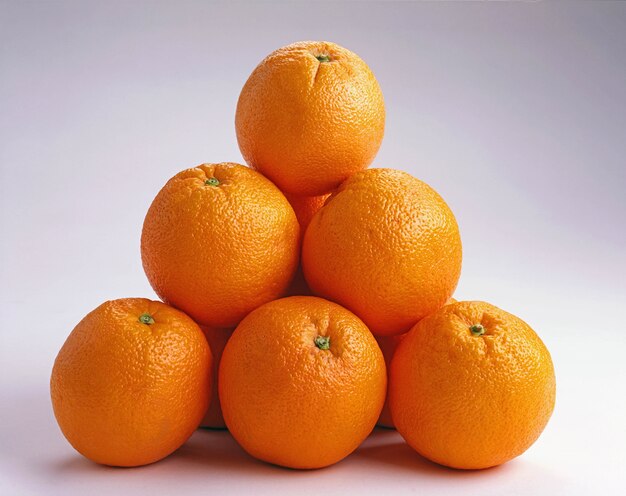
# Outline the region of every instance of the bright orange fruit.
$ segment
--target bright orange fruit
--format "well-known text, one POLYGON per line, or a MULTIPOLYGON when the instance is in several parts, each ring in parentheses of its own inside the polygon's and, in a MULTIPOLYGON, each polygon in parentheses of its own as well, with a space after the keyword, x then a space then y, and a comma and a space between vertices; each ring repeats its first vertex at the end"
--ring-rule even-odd
MULTIPOLYGON (((376 340, 383 354, 387 370, 389 370, 393 356, 397 347, 406 335, 406 333, 388 336, 376 336, 376 340)), ((389 400, 390 378, 388 375, 388 387, 386 399, 377 424, 382 427, 394 429, 395 425, 392 418, 389 406, 389 400)), ((446 304, 450 304, 456 302, 455 298, 450 298, 446 304)))
POLYGON ((286 198, 270 181, 254 170, 237 163, 204 164, 182 171, 169 180, 155 198, 145 218, 141 241, 141 251, 144 270, 155 292, 166 302, 186 312, 198 322, 211 327, 224 328, 233 327, 251 310, 284 294, 297 268, 299 255, 299 226, 294 212, 286 198))
POLYGON ((555 399, 555 376, 550 354, 537 334, 522 320, 492 305, 482 302, 459 302, 446 306, 419 322, 406 336, 397 348, 390 367, 389 396, 391 412, 397 429, 411 447, 427 458, 443 465, 464 469, 481 469, 501 464, 525 452, 541 434, 553 411, 555 399))
MULTIPOLYGON (((385 336, 375 336, 376 340, 383 354, 387 370, 389 370, 390 364, 397 347, 406 334, 405 332, 404 334, 385 336)), ((377 422, 377 425, 391 429, 395 428, 389 406, 389 399, 390 376, 388 376, 388 384, 387 395, 381 413, 377 422)))
POLYGON ((303 236, 310 222, 319 209, 323 206, 330 194, 326 194, 317 196, 302 196, 285 193, 287 199, 293 208, 299 223, 300 227, 301 236, 303 236))
POLYGON ((224 351, 220 367, 219 391, 224 418, 231 433, 243 448, 254 457, 272 463, 293 468, 319 468, 338 462, 357 448, 372 430, 383 406, 386 389, 386 372, 383 357, 374 338, 360 319, 339 305, 316 297, 295 296, 267 303, 250 313, 235 330, 224 351))
POLYGON ((59 352, 53 368, 50 387, 54 414, 63 433, 72 446, 84 456, 100 464, 119 466, 135 466, 149 464, 165 457, 182 445, 198 426, 207 408, 212 386, 211 352, 199 327, 185 314, 160 302, 139 298, 129 298, 106 302, 87 315, 74 329, 59 352))
POLYGON ((373 160, 381 144, 384 132, 385 112, 383 96, 375 77, 365 62, 352 52, 334 43, 319 41, 306 41, 292 44, 278 49, 263 60, 255 69, 245 84, 238 100, 235 123, 239 147, 247 163, 267 176, 285 192, 306 196, 319 195, 330 192, 353 173, 367 167, 373 160))
MULTIPOLYGON (((306 197, 284 194, 292 206, 300 225, 301 238, 302 238, 311 220, 315 214, 323 205, 329 195, 323 195, 311 197, 306 197)), ((299 265, 285 296, 294 296, 296 295, 311 296, 314 295, 305 280, 301 265, 299 265)))
POLYGON ((219 377, 218 372, 222 354, 227 342, 232 334, 233 329, 217 329, 204 326, 200 326, 210 346, 213 356, 213 369, 214 385, 208 409, 204 417, 201 422, 200 426, 215 429, 222 429, 226 428, 221 409, 218 391, 218 383, 219 377))
POLYGON ((372 169, 356 173, 342 184, 313 218, 305 234, 303 245, 302 262, 305 278, 315 294, 336 301, 357 314, 375 335, 392 335, 404 332, 422 318, 440 308, 454 292, 460 274, 462 255, 461 240, 455 217, 443 199, 428 185, 404 172, 391 169, 372 169))

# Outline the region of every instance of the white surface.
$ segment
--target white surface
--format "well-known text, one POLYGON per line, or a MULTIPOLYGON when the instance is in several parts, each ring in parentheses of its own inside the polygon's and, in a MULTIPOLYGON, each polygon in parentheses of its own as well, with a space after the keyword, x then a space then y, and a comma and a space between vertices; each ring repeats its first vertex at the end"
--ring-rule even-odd
POLYGON ((0 495, 56 494, 274 494, 387 494, 538 495, 615 494, 626 489, 624 323, 626 260, 626 3, 448 3, 263 5, 162 2, 0 2, 1 175, 0 180, 0 495), (204 161, 241 160, 235 141, 233 119, 237 95, 251 69, 272 49, 299 39, 331 39, 359 53, 375 71, 385 94, 388 113, 386 136, 375 165, 402 168, 436 187, 457 214, 464 242, 464 267, 456 298, 487 300, 526 319, 543 338, 554 356, 558 387, 556 412, 542 437, 525 455, 500 468, 478 472, 457 472, 429 464, 411 451, 393 431, 378 431, 354 454, 332 468, 309 472, 284 470, 251 460, 222 432, 198 432, 177 454, 149 467, 128 470, 99 467, 80 457, 64 440, 53 419, 48 393, 49 374, 55 355, 73 326, 90 310, 108 298, 153 295, 141 269, 138 246, 141 223, 150 200, 170 175, 204 161))

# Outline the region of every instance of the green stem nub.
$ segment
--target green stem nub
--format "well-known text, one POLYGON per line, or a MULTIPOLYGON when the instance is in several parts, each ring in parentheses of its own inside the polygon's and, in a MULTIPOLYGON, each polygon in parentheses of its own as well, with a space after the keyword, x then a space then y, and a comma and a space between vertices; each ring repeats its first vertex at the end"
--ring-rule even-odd
POLYGON ((155 321, 151 315, 147 313, 143 313, 139 318, 139 321, 144 324, 149 325, 154 324, 155 321))
POLYGON ((316 346, 321 350, 328 350, 330 346, 330 338, 327 336, 317 336, 314 341, 316 346))
POLYGON ((330 56, 325 54, 321 55, 317 55, 316 57, 319 62, 330 62, 330 56))
POLYGON ((220 183, 218 179, 214 177, 211 177, 206 180, 204 184, 210 186, 218 186, 220 183))
POLYGON ((484 334, 485 332, 485 328, 480 324, 476 324, 474 325, 473 325, 469 328, 473 336, 480 336, 484 334))

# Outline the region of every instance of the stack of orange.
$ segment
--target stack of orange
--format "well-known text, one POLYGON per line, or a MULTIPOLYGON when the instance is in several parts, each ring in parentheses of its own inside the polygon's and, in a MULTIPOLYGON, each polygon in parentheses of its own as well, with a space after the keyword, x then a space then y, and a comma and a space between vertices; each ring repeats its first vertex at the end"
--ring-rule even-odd
POLYGON ((524 452, 539 437, 553 410, 555 395, 554 371, 549 353, 535 332, 520 319, 487 303, 451 300, 460 276, 462 252, 458 226, 450 208, 434 189, 404 171, 381 168, 368 169, 382 142, 386 117, 382 92, 371 70, 356 54, 331 42, 301 42, 278 49, 261 62, 245 83, 236 109, 236 132, 242 154, 249 167, 233 163, 204 164, 175 174, 156 196, 147 213, 141 238, 141 256, 147 277, 162 302, 133 298, 106 302, 87 315, 71 333, 56 359, 51 380, 51 395, 57 421, 68 441, 84 456, 106 465, 135 466, 157 461, 179 448, 198 426, 225 427, 250 455, 271 463, 294 468, 319 468, 338 462, 358 447, 378 423, 396 429, 416 451, 439 464, 472 470, 501 464, 524 452))

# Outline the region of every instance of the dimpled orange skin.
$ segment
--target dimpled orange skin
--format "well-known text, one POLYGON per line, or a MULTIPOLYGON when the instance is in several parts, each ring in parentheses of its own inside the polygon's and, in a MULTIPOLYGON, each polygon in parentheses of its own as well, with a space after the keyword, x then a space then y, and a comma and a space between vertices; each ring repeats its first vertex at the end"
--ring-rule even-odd
POLYGON ((383 95, 376 79, 366 63, 352 52, 334 43, 319 41, 305 41, 282 47, 265 58, 254 70, 242 89, 237 106, 235 123, 238 142, 242 154, 247 163, 267 176, 284 191, 299 195, 312 196, 330 192, 353 173, 367 167, 373 160, 381 144, 384 135, 385 115, 383 95))
POLYGON ((203 165, 182 171, 169 180, 155 198, 145 218, 141 241, 141 251, 144 270, 153 288, 162 300, 184 311, 201 324, 219 328, 233 327, 251 310, 284 294, 297 268, 299 256, 299 224, 289 203, 277 187, 259 173, 243 165, 228 163, 203 165), (216 185, 206 184, 206 181, 218 181, 216 185))
MULTIPOLYGON (((323 205, 329 195, 323 195, 311 197, 294 196, 289 194, 284 194, 292 206, 300 225, 301 239, 304 235, 305 231, 314 215, 323 205)), ((297 295, 312 296, 313 294, 305 280, 301 265, 299 265, 285 296, 293 296, 297 295)))
MULTIPOLYGON (((383 354, 388 371, 393 357, 393 356, 398 345, 406 335, 406 333, 389 336, 376 336, 376 340, 383 354)), ((377 423, 377 425, 383 427, 391 429, 395 429, 389 406, 389 376, 387 394, 384 405, 377 423)), ((455 298, 450 298, 446 304, 450 304, 456 302, 455 298)))
POLYGON ((218 385, 218 372, 222 354, 228 340, 232 334, 233 329, 215 329, 204 326, 200 326, 210 346, 213 356, 213 369, 214 385, 208 409, 200 425, 200 426, 215 429, 225 429, 226 427, 223 417, 220 404, 217 383, 218 385))
POLYGON ((231 433, 242 447, 252 456, 270 463, 293 468, 311 469, 327 466, 339 461, 356 449, 372 430, 383 405, 386 389, 386 371, 382 354, 367 327, 353 314, 337 304, 316 297, 294 296, 269 303, 253 311, 237 327, 224 351, 220 368, 219 392, 225 421, 231 433), (315 341, 318 336, 330 338, 329 349, 318 348, 315 341))
POLYGON ((522 320, 492 305, 482 302, 460 302, 447 306, 421 321, 407 334, 398 347, 391 362, 389 396, 392 415, 397 429, 409 445, 425 457, 440 464, 459 469, 482 469, 505 463, 526 451, 541 434, 553 411, 555 399, 555 374, 550 354, 537 334, 522 320), (474 335, 470 328, 477 324, 483 325, 484 335, 474 335))
MULTIPOLYGON (((375 337, 380 349, 383 354, 386 366, 388 371, 393 356, 398 345, 406 335, 406 333, 402 334, 389 336, 377 336, 375 337)), ((388 393, 382 410, 376 425, 391 429, 395 428, 389 407, 388 393)), ((389 385, 390 377, 388 377, 388 392, 389 390, 389 385)))
POLYGON ((461 240, 455 217, 443 199, 428 185, 404 172, 392 169, 371 169, 357 173, 342 184, 313 218, 305 234, 302 255, 302 264, 306 280, 315 294, 339 303, 357 314, 375 335, 392 335, 404 332, 425 316, 440 308, 453 294, 460 275, 462 256, 461 240))
POLYGON ((302 196, 285 193, 285 196, 293 208, 299 223, 301 235, 303 237, 306 230, 312 219, 317 212, 324 204, 330 194, 315 196, 302 196))
POLYGON ((129 298, 105 302, 87 315, 72 331, 56 358, 51 377, 51 397, 55 415, 62 432, 75 449, 94 462, 107 465, 128 467, 148 464, 162 459, 180 447, 196 429, 207 408, 212 386, 211 352, 199 327, 185 314, 162 303, 141 298, 129 298), (141 315, 149 315, 153 320, 152 324, 141 323, 141 315))

